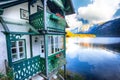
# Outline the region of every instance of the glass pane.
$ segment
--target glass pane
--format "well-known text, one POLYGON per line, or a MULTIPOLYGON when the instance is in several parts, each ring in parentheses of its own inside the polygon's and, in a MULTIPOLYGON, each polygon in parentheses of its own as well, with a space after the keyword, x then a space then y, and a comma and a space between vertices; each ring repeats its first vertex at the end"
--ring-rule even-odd
POLYGON ((16 48, 13 48, 12 50, 12 54, 17 53, 17 52, 16 48))
POLYGON ((23 47, 20 47, 19 50, 19 52, 23 52, 23 47))
POLYGON ((52 54, 51 53, 51 36, 48 36, 48 55, 52 54))
POLYGON ((12 57, 13 61, 17 59, 17 55, 12 55, 12 57))
POLYGON ((52 35, 51 37, 51 48, 53 54, 54 52, 54 40, 52 35))
POLYGON ((23 46, 23 41, 19 41, 19 46, 23 46))
POLYGON ((24 53, 20 53, 20 58, 24 58, 24 53))
POLYGON ((11 42, 12 47, 16 47, 16 42, 11 42))
POLYGON ((58 50, 58 36, 56 36, 55 39, 55 52, 59 51, 58 50))

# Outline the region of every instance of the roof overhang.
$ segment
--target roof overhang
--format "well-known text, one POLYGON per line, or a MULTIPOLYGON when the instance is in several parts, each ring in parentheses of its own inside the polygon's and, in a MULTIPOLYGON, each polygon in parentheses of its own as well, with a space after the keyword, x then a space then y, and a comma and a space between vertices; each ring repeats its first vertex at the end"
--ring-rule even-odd
MULTIPOLYGON (((0 8, 2 8, 2 9, 10 7, 16 5, 26 2, 30 1, 28 0, 3 0, 5 1, 0 1, 0 8)), ((70 0, 62 0, 63 3, 65 8, 66 14, 67 15, 75 13, 72 1, 70 0)), ((29 0, 31 1, 33 0, 29 0)))
POLYGON ((72 1, 70 0, 62 0, 64 3, 64 5, 66 9, 65 12, 66 10, 66 15, 74 14, 75 12, 72 1))
POLYGON ((3 1, 0 1, 0 8, 4 9, 5 8, 6 8, 16 5, 26 2, 28 2, 28 0, 7 0, 3 1))

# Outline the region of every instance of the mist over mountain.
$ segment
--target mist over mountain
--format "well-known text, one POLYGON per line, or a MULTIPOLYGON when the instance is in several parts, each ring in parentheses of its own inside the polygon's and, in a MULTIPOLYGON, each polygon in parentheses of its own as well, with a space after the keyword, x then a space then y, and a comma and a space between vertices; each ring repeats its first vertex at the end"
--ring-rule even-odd
POLYGON ((120 37, 120 18, 112 20, 111 20, 102 24, 98 25, 100 24, 96 24, 90 27, 89 30, 85 31, 81 31, 77 29, 79 28, 77 26, 76 28, 71 30, 71 32, 78 34, 94 34, 99 37, 120 37))

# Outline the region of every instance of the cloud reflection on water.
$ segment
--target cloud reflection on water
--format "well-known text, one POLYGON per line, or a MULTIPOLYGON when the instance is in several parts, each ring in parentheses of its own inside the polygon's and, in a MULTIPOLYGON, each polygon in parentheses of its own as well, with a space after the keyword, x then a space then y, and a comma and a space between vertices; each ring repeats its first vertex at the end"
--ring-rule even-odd
MULTIPOLYGON (((87 69, 81 66, 85 65, 81 63, 84 62, 85 62, 89 64, 88 67, 87 68, 92 66, 89 66, 90 65, 94 66, 94 68, 90 68, 89 73, 94 76, 98 76, 96 77, 100 79, 96 79, 98 80, 102 79, 103 80, 120 80, 119 73, 120 75, 120 57, 119 53, 115 52, 111 50, 105 49, 107 48, 95 47, 90 47, 82 46, 74 43, 77 43, 78 40, 80 43, 80 40, 84 42, 88 42, 87 43, 93 40, 93 39, 88 38, 80 39, 75 39, 69 38, 67 42, 67 56, 69 61, 67 61, 71 63, 70 64, 69 66, 69 63, 68 63, 69 67, 68 68, 76 69, 77 70, 73 70, 78 72, 81 73, 88 74, 88 72, 86 73, 85 72, 87 71, 84 71, 89 69, 87 69), (73 66, 75 65, 77 64, 77 66, 73 66), (74 61, 73 63, 71 62, 74 61), (70 67, 71 66, 73 67, 70 67)), ((109 39, 104 39, 96 38, 98 39, 94 39, 95 44, 96 43, 100 42, 101 43, 106 43, 106 42, 111 44, 112 43, 116 43, 120 42, 119 38, 118 37, 116 41, 115 38, 109 39), (99 41, 102 40, 104 41, 99 41)))

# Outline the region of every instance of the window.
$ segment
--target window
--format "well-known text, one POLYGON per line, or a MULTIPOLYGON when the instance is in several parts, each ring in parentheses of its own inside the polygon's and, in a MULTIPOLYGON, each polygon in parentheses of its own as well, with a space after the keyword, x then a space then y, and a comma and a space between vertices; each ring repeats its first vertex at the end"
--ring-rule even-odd
POLYGON ((64 49, 64 36, 59 36, 59 48, 60 50, 64 49))
POLYGON ((12 41, 11 43, 11 47, 12 59, 13 62, 16 61, 20 60, 25 58, 25 40, 20 40, 16 41, 12 41))
POLYGON ((59 51, 58 43, 59 39, 58 41, 58 36, 55 36, 55 52, 59 51))
POLYGON ((48 36, 48 53, 49 55, 57 52, 64 49, 64 36, 62 35, 52 35, 48 36))

